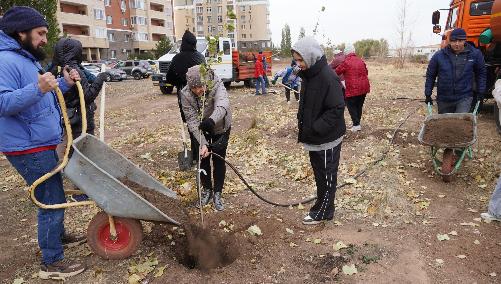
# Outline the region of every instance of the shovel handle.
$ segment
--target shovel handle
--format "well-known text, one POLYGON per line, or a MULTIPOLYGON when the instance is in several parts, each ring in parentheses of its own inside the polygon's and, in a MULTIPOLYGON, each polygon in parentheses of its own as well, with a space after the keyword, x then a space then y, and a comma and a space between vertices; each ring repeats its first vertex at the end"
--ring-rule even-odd
POLYGON ((184 123, 183 122, 180 124, 180 128, 182 137, 183 145, 187 146, 186 145, 187 143, 186 139, 186 136, 184 127, 184 123))

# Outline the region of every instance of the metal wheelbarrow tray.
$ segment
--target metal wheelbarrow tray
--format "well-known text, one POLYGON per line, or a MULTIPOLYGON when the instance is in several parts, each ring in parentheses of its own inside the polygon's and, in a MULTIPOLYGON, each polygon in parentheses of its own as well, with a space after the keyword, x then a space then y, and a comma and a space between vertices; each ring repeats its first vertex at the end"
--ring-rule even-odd
POLYGON ((146 190, 150 190, 163 194, 167 198, 176 198, 176 193, 164 186, 126 158, 92 135, 85 134, 76 139, 73 144, 73 153, 63 173, 83 192, 93 199, 102 210, 89 223, 87 229, 87 243, 93 252, 106 259, 124 259, 129 257, 138 249, 144 234, 140 220, 151 221, 168 222, 179 225, 179 223, 161 211, 141 196, 122 183, 118 179, 126 179, 140 185, 146 190))
POLYGON ((472 145, 477 141, 477 120, 476 111, 478 107, 478 103, 474 113, 458 113, 436 114, 431 114, 431 108, 429 105, 429 111, 430 115, 427 116, 425 120, 418 136, 418 141, 424 145, 431 146, 431 153, 434 170, 441 175, 443 180, 446 182, 452 181, 453 176, 459 169, 465 157, 468 156, 471 160, 473 157, 472 145), (473 133, 469 141, 461 143, 452 143, 454 142, 441 143, 437 141, 426 141, 424 137, 427 130, 430 131, 427 127, 428 122, 435 120, 440 120, 442 119, 453 119, 462 120, 466 123, 471 123, 473 133), (441 147, 443 150, 443 156, 441 160, 437 157, 441 147), (453 152, 459 150, 460 154, 457 158, 453 152))
POLYGON ((418 141, 423 145, 435 147, 440 148, 463 149, 468 147, 472 145, 476 142, 477 138, 477 116, 471 113, 448 113, 444 114, 435 114, 427 116, 425 120, 418 136, 418 141), (471 140, 465 143, 439 143, 432 141, 426 141, 424 138, 425 132, 427 131, 426 127, 428 122, 432 120, 440 120, 442 119, 455 119, 459 120, 468 121, 472 123, 473 133, 471 140))

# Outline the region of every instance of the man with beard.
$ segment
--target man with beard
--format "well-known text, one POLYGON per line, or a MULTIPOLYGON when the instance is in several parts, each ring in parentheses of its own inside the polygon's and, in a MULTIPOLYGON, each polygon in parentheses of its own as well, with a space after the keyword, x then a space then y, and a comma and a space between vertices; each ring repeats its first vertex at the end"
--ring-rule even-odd
MULTIPOLYGON (((81 78, 76 70, 64 71, 62 78, 57 79, 50 73, 44 73, 39 63, 45 56, 42 48, 47 42, 48 24, 39 12, 29 7, 16 6, 8 10, 0 21, 0 150, 27 183, 31 184, 57 166, 58 158, 55 149, 61 141, 61 112, 53 89, 59 87, 64 94, 81 78)), ((42 261, 38 277, 45 279, 62 279, 79 274, 85 270, 85 266, 80 262, 64 259, 63 245, 74 244, 75 239, 64 236, 64 209, 49 210, 38 209, 38 242, 42 255, 42 261)), ((44 204, 56 204, 65 203, 65 198, 61 174, 58 173, 35 188, 35 197, 44 204)))
MULTIPOLYGON (((178 102, 182 120, 186 124, 186 120, 181 103, 181 91, 187 84, 186 74, 189 68, 200 64, 205 63, 205 56, 196 50, 197 44, 197 40, 194 34, 187 30, 186 30, 182 38, 182 41, 179 53, 174 56, 168 70, 167 77, 167 82, 175 86, 176 85, 178 102)), ((190 131, 189 131, 193 161, 198 161, 199 156, 198 149, 195 145, 197 143, 194 134, 190 131)))

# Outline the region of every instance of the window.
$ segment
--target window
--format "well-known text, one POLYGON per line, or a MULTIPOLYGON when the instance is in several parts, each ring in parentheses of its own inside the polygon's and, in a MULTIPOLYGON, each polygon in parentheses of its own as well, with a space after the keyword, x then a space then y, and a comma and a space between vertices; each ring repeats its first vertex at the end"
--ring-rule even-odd
POLYGON ((207 0, 206 2, 207 4, 211 4, 213 2, 211 0, 207 0))
POLYGON ((132 61, 128 61, 126 62, 125 63, 125 67, 132 67, 133 66, 133 62, 132 61))
POLYGON ((116 50, 111 50, 111 57, 112 59, 116 58, 116 50))
POLYGON ((110 6, 111 4, 111 2, 110 4, 111 0, 105 0, 104 3, 105 6, 110 6))
POLYGON ((203 13, 203 7, 196 7, 196 12, 200 14, 203 13))
POLYGON ((457 6, 450 10, 449 15, 447 22, 446 29, 452 29, 457 27, 458 21, 458 17, 459 7, 457 6))
POLYGON ((99 27, 95 28, 95 37, 98 38, 106 38, 107 36, 107 32, 105 28, 104 28, 99 27))
POLYGON ((222 14, 222 6, 218 6, 217 8, 217 12, 218 14, 222 14))
POLYGON ((123 13, 126 11, 126 4, 125 0, 121 0, 121 6, 120 4, 121 10, 123 13))
POLYGON ((245 6, 240 6, 240 11, 245 12, 246 8, 245 6))
POLYGON ((246 25, 241 25, 241 29, 244 30, 246 29, 246 25))
POLYGON ((115 40, 114 33, 109 33, 108 35, 108 39, 110 42, 114 42, 115 40))
POLYGON ((106 19, 107 24, 112 24, 113 23, 112 16, 107 16, 106 19))
POLYGON ((241 44, 242 48, 246 48, 247 46, 245 42, 242 42, 241 44))
POLYGON ((212 29, 211 25, 210 27, 209 25, 207 28, 208 33, 211 33, 212 29))
POLYGON ((122 18, 122 25, 124 26, 128 26, 128 19, 124 18, 122 18))
POLYGON ((207 13, 212 13, 212 7, 207 7, 207 13))
POLYGON ((212 22, 212 17, 211 16, 207 16, 207 22, 210 23, 212 22))
POLYGON ((241 21, 244 21, 244 23, 246 19, 245 15, 242 15, 241 17, 241 21))
POLYGON ((252 34, 249 34, 249 38, 252 38, 252 34))
POLYGON ((199 15, 198 17, 197 15, 197 21, 199 22, 203 22, 203 16, 199 15))
POLYGON ((133 16, 135 17, 131 17, 131 24, 142 25, 146 25, 147 21, 147 18, 140 16, 133 16))
POLYGON ((476 16, 491 15, 491 11, 494 1, 490 1, 486 2, 481 2, 471 3, 470 8, 470 15, 472 16, 476 16))
POLYGON ((149 34, 140 32, 135 34, 134 39, 137 41, 148 41, 148 35, 149 34))
POLYGON ((223 32, 223 26, 222 25, 218 25, 218 32, 221 33, 223 32))
POLYGON ((106 19, 104 17, 104 10, 98 9, 94 9, 94 15, 96 20, 102 20, 106 19))
POLYGON ((136 9, 140 9, 144 10, 145 8, 145 1, 143 0, 131 0, 130 3, 130 8, 136 9))
POLYGON ((223 21, 222 16, 217 16, 217 19, 218 23, 222 23, 223 21))
POLYGON ((242 38, 245 39, 246 38, 246 34, 242 34, 242 38))
POLYGON ((226 55, 230 55, 231 53, 231 49, 230 42, 228 41, 223 41, 223 53, 226 55))
POLYGON ((124 42, 129 42, 131 38, 131 35, 129 34, 125 34, 125 37, 124 42))

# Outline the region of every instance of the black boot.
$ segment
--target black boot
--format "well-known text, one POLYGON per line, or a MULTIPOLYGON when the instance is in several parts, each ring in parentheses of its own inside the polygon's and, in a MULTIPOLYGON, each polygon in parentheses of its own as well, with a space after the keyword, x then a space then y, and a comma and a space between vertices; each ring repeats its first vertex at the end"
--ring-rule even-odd
POLYGON ((222 193, 220 192, 215 192, 213 197, 214 207, 217 211, 221 211, 225 209, 224 208, 222 201, 222 196, 221 198, 222 193))
MULTIPOLYGON (((202 207, 206 205, 210 202, 212 195, 212 189, 207 189, 204 187, 203 187, 201 195, 201 201, 202 207)), ((200 203, 201 202, 197 202, 197 207, 199 207, 200 203)))

